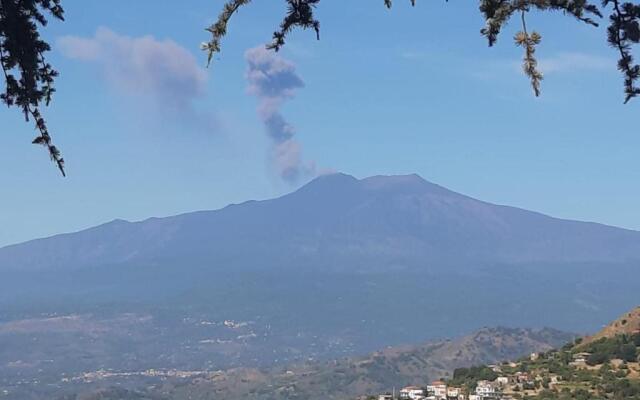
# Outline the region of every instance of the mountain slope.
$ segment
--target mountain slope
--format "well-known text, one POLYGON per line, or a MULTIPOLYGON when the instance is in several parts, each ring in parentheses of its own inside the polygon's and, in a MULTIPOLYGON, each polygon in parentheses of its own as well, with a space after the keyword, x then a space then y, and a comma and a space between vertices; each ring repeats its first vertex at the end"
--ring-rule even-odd
MULTIPOLYGON (((508 365, 503 364, 495 378, 501 377, 500 381, 494 381, 494 388, 501 392, 504 398, 518 398, 546 400, 565 399, 613 399, 640 400, 640 332, 638 322, 638 307, 634 310, 626 313, 594 336, 568 343, 560 349, 537 354, 537 357, 526 357, 508 365), (526 371, 524 376, 521 371, 526 371)), ((454 375, 454 379, 447 382, 450 386, 458 386, 465 392, 470 393, 480 380, 487 379, 487 365, 482 368, 459 370, 454 375)))
POLYGON ((399 263, 422 268, 438 268, 449 265, 460 266, 470 262, 491 264, 541 262, 627 262, 640 260, 640 233, 597 224, 562 220, 515 208, 490 204, 467 197, 426 181, 416 175, 384 177, 380 176, 359 180, 347 175, 337 174, 318 178, 295 192, 277 199, 232 205, 220 210, 199 212, 132 223, 119 220, 83 231, 29 242, 0 249, 0 270, 26 270, 72 269, 111 265, 125 265, 186 263, 226 268, 330 264, 338 268, 345 268, 355 260, 383 268, 390 263, 399 263))
MULTIPOLYGON (((424 385, 432 380, 451 375, 455 368, 495 362, 516 358, 535 352, 547 351, 571 340, 573 335, 551 329, 540 329, 484 328, 476 332, 453 340, 435 341, 413 346, 390 347, 362 357, 346 358, 324 362, 308 362, 303 364, 265 369, 238 368, 219 372, 208 378, 196 378, 190 382, 164 383, 161 392, 169 399, 207 399, 212 395, 229 400, 242 399, 278 400, 283 399, 352 399, 362 395, 382 392, 409 384, 424 385)), ((115 381, 103 381, 102 386, 114 385, 115 381)), ((150 396, 158 393, 153 390, 145 393, 150 396)))
POLYGON ((604 328, 594 335, 586 337, 582 343, 583 346, 599 340, 603 338, 611 338, 617 335, 632 335, 640 333, 640 305, 620 317, 606 326, 604 328))
POLYGON ((502 361, 506 359, 517 358, 533 352, 546 351, 565 343, 573 337, 569 334, 549 329, 536 330, 524 329, 484 328, 474 333, 451 341, 430 342, 419 346, 407 346, 387 349, 359 358, 339 360, 320 364, 316 363, 264 372, 239 370, 232 371, 211 382, 177 388, 170 396, 175 399, 192 398, 206 398, 205 394, 213 392, 225 399, 285 399, 289 398, 318 399, 351 399, 362 395, 382 392, 407 385, 425 385, 433 380, 450 375, 455 368, 502 361))

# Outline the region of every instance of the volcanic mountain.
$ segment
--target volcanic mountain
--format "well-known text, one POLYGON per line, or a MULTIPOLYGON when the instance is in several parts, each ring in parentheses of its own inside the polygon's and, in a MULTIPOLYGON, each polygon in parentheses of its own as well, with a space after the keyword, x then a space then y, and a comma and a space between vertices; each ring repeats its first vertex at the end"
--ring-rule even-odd
POLYGON ((359 180, 349 175, 334 174, 320 177, 295 192, 273 200, 253 201, 229 206, 220 210, 195 212, 166 218, 153 218, 139 222, 115 221, 76 233, 65 234, 7 247, 0 250, 0 270, 39 270, 87 268, 108 265, 139 265, 194 264, 223 269, 281 267, 287 268, 386 269, 399 266, 435 270, 473 265, 523 264, 535 262, 573 263, 580 262, 624 263, 640 261, 640 233, 598 224, 563 220, 516 208, 491 204, 453 192, 414 175, 400 176, 377 176, 359 180))
MULTIPOLYGON (((89 314, 111 308, 134 313, 162 312, 181 321, 195 313, 206 321, 244 321, 249 323, 241 336, 242 360, 266 357, 281 360, 312 355, 360 354, 384 346, 461 335, 484 326, 540 327, 547 326, 574 332, 597 331, 602 320, 611 320, 637 301, 637 289, 640 285, 640 232, 598 224, 565 220, 517 208, 480 201, 429 182, 416 175, 355 178, 344 173, 319 177, 301 188, 280 198, 231 205, 222 209, 133 222, 118 220, 79 232, 40 239, 0 249, 0 310, 24 314, 23 310, 54 313, 67 312, 89 314)), ((232 339, 201 337, 211 341, 232 339)))

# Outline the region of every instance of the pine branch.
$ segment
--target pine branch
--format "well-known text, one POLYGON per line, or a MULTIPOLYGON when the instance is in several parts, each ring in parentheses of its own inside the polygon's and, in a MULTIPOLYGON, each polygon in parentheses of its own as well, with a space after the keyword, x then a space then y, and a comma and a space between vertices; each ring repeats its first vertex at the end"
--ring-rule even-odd
POLYGON ((272 43, 266 46, 278 52, 284 44, 287 36, 295 27, 299 27, 303 29, 314 29, 318 41, 320 38, 320 25, 319 21, 315 19, 313 12, 320 0, 286 0, 288 4, 287 14, 281 24, 279 30, 273 33, 272 43))
MULTIPOLYGON (((599 8, 589 0, 479 0, 479 8, 485 19, 485 26, 480 33, 486 37, 490 47, 495 44, 502 29, 516 13, 531 10, 561 12, 589 25, 598 26, 596 19, 604 17, 599 8)), ((636 84, 640 77, 640 66, 635 64, 631 52, 631 45, 640 42, 640 5, 628 1, 624 3, 619 0, 601 0, 603 7, 612 4, 615 12, 610 16, 611 24, 608 29, 608 42, 620 52, 618 68, 623 72, 626 96, 625 103, 640 94, 640 89, 636 84)), ((285 43, 287 37, 294 28, 313 29, 318 39, 320 23, 314 16, 314 10, 320 0, 285 0, 288 6, 286 14, 278 29, 273 35, 272 42, 266 47, 278 51, 285 43)), ((537 32, 527 33, 526 24, 523 14, 523 30, 515 36, 516 44, 525 49, 523 67, 525 74, 529 77, 536 96, 540 95, 540 83, 543 78, 535 57, 536 46, 541 42, 541 36, 537 32)), ((212 34, 212 39, 201 47, 208 52, 208 64, 221 47, 221 40, 226 34, 229 21, 241 6, 249 4, 252 0, 228 0, 216 23, 206 29, 212 34)), ((393 0, 384 0, 384 5, 391 9, 393 0)), ((416 0, 410 0, 412 6, 416 5, 416 0)))
POLYGON ((5 81, 5 88, 4 93, 0 94, 0 100, 10 107, 14 106, 21 109, 27 122, 32 118, 39 133, 32 143, 42 145, 46 147, 51 158, 56 164, 64 177, 64 162, 59 151, 52 143, 51 137, 40 111, 40 104, 49 105, 55 90, 53 83, 58 74, 46 60, 45 53, 50 50, 49 44, 41 39, 38 26, 46 26, 47 20, 42 11, 49 12, 55 19, 64 20, 64 12, 60 4, 60 0, 33 0, 29 1, 15 0, 0 0, 0 61, 5 81))
POLYGON ((219 16, 217 22, 205 29, 211 33, 212 37, 210 41, 201 44, 202 50, 208 51, 208 65, 209 65, 215 53, 219 53, 221 50, 221 41, 227 33, 228 24, 232 16, 237 12, 239 8, 248 4, 252 1, 250 0, 229 0, 224 6, 222 11, 219 16))
POLYGON ((533 90, 536 97, 540 96, 540 90, 541 82, 543 78, 543 74, 537 69, 538 63, 535 57, 536 46, 541 42, 541 35, 534 31, 530 35, 527 30, 526 19, 525 15, 528 10, 521 10, 522 31, 517 33, 514 39, 517 46, 522 46, 525 50, 525 55, 523 61, 523 68, 524 72, 530 79, 533 90))
POLYGON ((589 15, 601 18, 602 15, 598 7, 586 0, 480 0, 480 10, 485 18, 485 26, 480 32, 487 37, 490 46, 494 45, 502 28, 516 12, 523 10, 528 10, 534 8, 540 11, 551 11, 562 12, 570 15, 583 22, 593 26, 599 26, 589 15))
POLYGON ((603 5, 613 5, 613 12, 610 16, 610 25, 607 30, 608 32, 608 41, 610 45, 618 50, 620 57, 618 63, 618 69, 624 74, 624 84, 625 98, 624 102, 627 103, 633 98, 640 95, 640 87, 637 86, 637 82, 640 78, 640 66, 634 62, 634 58, 631 52, 631 44, 640 42, 640 31, 639 27, 640 15, 640 5, 635 5, 629 2, 622 4, 617 0, 604 0, 603 5))
POLYGON ((64 165, 64 160, 56 146, 52 144, 51 137, 45 122, 42 116, 37 108, 30 108, 29 111, 34 120, 39 133, 39 135, 31 142, 34 144, 41 145, 48 149, 51 160, 55 162, 62 175, 66 176, 64 165))

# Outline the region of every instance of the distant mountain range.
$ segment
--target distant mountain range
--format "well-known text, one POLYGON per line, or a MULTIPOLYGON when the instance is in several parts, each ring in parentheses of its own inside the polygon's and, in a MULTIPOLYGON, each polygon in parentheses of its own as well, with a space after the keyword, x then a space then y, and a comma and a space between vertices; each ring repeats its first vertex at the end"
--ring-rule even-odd
POLYGON ((417 175, 399 176, 378 176, 360 180, 343 173, 319 177, 295 192, 273 200, 248 202, 219 210, 198 212, 164 218, 154 218, 134 223, 118 220, 76 233, 60 235, 3 248, 0 252, 0 270, 39 270, 87 268, 108 265, 138 265, 195 264, 224 269, 281 267, 290 268, 318 267, 335 269, 388 270, 389 266, 437 270, 444 268, 539 262, 636 262, 640 260, 640 233, 598 224, 562 220, 520 209, 486 203, 451 191, 426 181, 417 175))
MULTIPOLYGON (((223 208, 137 222, 115 221, 79 232, 40 239, 0 249, 0 322, 52 315, 93 315, 102 322, 121 312, 152 316, 153 324, 144 332, 159 332, 163 345, 149 350, 148 357, 171 360, 173 367, 201 368, 206 361, 220 368, 279 364, 365 353, 385 346, 458 336, 485 326, 551 327, 574 332, 596 331, 602 321, 610 320, 637 302, 640 283, 640 232, 591 223, 564 220, 521 209, 487 203, 451 191, 414 175, 373 177, 360 180, 342 173, 320 177, 292 193, 273 200, 247 202, 223 208), (246 323, 239 333, 221 324, 226 320, 246 323), (215 321, 216 332, 192 321, 215 321)), ((144 364, 147 360, 132 344, 123 342, 133 361, 144 364)), ((25 344, 28 336, 12 339, 25 344)), ((81 348, 67 354, 82 354, 81 348)))

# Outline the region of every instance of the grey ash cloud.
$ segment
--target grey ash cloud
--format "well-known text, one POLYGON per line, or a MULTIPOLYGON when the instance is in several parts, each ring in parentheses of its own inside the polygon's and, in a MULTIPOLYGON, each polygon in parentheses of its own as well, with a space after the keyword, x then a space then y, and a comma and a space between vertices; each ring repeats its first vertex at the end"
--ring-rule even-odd
POLYGON ((164 113, 169 112, 188 119, 200 118, 193 102, 206 95, 207 72, 198 62, 192 53, 172 40, 159 40, 149 35, 137 37, 122 35, 104 27, 99 27, 93 37, 64 36, 57 39, 57 48, 68 58, 97 65, 102 70, 104 77, 111 87, 121 94, 132 96, 143 96, 151 101, 164 113))
POLYGON ((248 66, 246 77, 248 84, 248 92, 258 98, 259 102, 257 112, 265 127, 266 132, 272 144, 271 155, 272 164, 279 176, 287 182, 294 183, 317 175, 317 169, 314 162, 304 161, 302 155, 302 144, 295 138, 296 130, 294 126, 288 122, 281 112, 281 108, 286 101, 292 99, 295 95, 297 90, 304 87, 304 82, 297 72, 293 63, 264 48, 264 45, 246 51, 245 56, 248 66))

